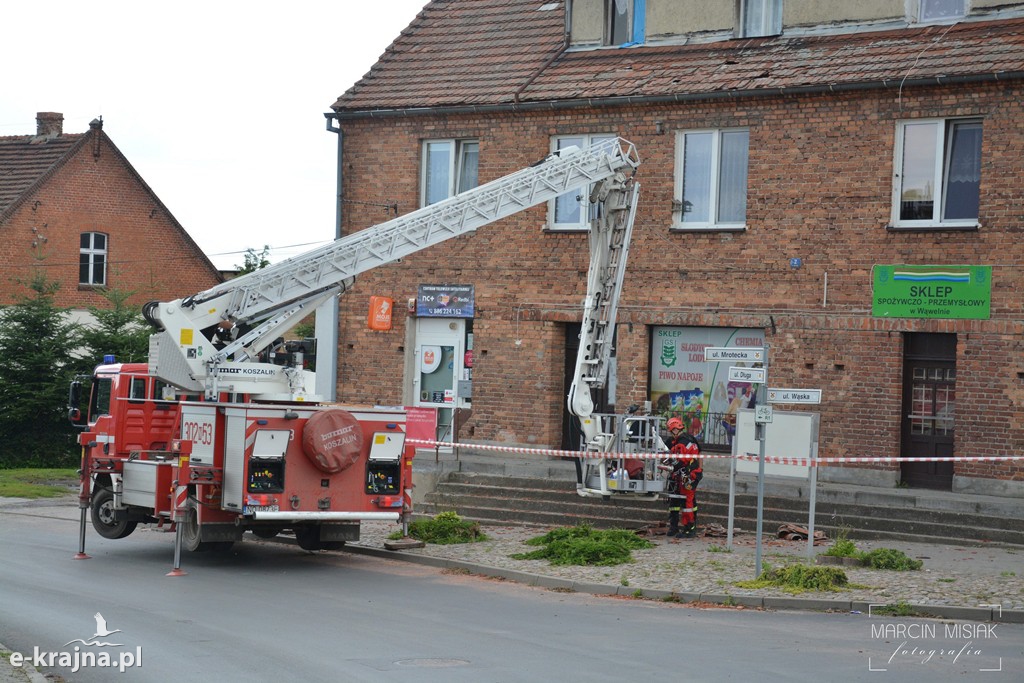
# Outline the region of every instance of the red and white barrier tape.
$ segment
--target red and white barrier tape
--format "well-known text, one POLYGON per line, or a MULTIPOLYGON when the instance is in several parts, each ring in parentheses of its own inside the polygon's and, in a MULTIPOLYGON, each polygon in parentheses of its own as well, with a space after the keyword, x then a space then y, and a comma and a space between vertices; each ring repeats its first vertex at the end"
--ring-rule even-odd
MULTIPOLYGON (((611 453, 585 452, 478 444, 467 444, 418 439, 407 439, 407 443, 420 447, 466 448, 499 452, 587 459, 662 459, 673 455, 667 452, 645 453, 611 453)), ((766 463, 805 466, 817 466, 838 463, 934 462, 970 461, 975 462, 1016 461, 1024 460, 1024 454, 1015 456, 976 456, 903 458, 905 457, 836 457, 812 459, 770 456, 765 457, 766 463)), ((700 454, 692 457, 700 459, 738 459, 758 461, 759 455, 746 453, 735 456, 728 454, 700 454)))

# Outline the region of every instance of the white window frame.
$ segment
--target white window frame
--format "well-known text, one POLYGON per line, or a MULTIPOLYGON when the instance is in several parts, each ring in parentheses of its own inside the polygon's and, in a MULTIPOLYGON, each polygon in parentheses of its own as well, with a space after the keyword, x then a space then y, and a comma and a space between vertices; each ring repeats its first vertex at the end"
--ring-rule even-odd
POLYGON ((674 180, 673 230, 711 229, 720 230, 742 230, 746 228, 747 201, 749 185, 749 129, 745 127, 735 128, 682 130, 676 132, 676 146, 674 180), (721 221, 719 217, 721 212, 720 200, 721 154, 723 134, 742 131, 748 134, 747 149, 746 185, 744 189, 744 219, 740 221, 721 221), (710 166, 708 182, 709 188, 709 220, 683 222, 683 216, 686 208, 683 203, 685 182, 684 171, 687 135, 712 135, 710 166))
MULTIPOLYGON (((983 126, 983 119, 976 117, 938 118, 905 120, 897 122, 894 148, 891 226, 896 227, 909 228, 932 227, 977 227, 979 220, 977 216, 963 219, 944 219, 945 205, 949 190, 948 185, 950 168, 949 161, 953 139, 949 134, 951 126, 960 123, 976 123, 983 126), (931 149, 934 153, 933 171, 929 182, 933 186, 931 218, 922 219, 901 219, 902 208, 905 146, 907 129, 913 126, 927 126, 932 124, 936 128, 931 149)), ((980 176, 981 153, 979 149, 978 167, 980 176)), ((980 214, 980 182, 979 184, 979 210, 980 214)))
MULTIPOLYGON (((586 231, 590 229, 591 222, 596 216, 596 206, 590 204, 589 198, 591 187, 589 186, 565 194, 554 200, 548 202, 548 218, 547 223, 550 230, 565 231, 586 231), (579 206, 578 220, 567 222, 556 222, 558 215, 557 208, 559 202, 570 201, 574 195, 579 206)), ((552 137, 550 151, 555 152, 565 147, 576 146, 585 149, 595 144, 617 137, 616 133, 591 133, 589 134, 557 135, 552 137)))
POLYGON ((448 147, 448 164, 445 196, 436 198, 432 204, 477 186, 479 182, 478 167, 476 176, 467 183, 463 183, 462 177, 467 153, 471 147, 475 147, 477 159, 479 165, 479 141, 473 137, 464 139, 429 139, 422 142, 420 186, 420 207, 428 206, 428 175, 430 167, 431 146, 448 147))
POLYGON ((782 6, 783 0, 740 0, 740 37, 758 37, 778 35, 782 33, 782 6))
POLYGON ((966 17, 970 10, 970 0, 906 0, 910 7, 908 13, 917 23, 947 23, 956 22, 966 17), (942 11, 941 3, 957 3, 961 4, 959 10, 950 6, 951 13, 942 11))
POLYGON ((81 246, 81 237, 80 241, 79 285, 104 287, 107 283, 107 272, 109 241, 109 235, 99 232, 83 232, 81 236, 88 236, 88 246, 81 246), (81 268, 83 264, 83 258, 87 259, 88 273, 86 282, 82 280, 81 268), (104 246, 100 248, 96 247, 96 236, 102 236, 104 246), (102 265, 97 264, 97 257, 102 257, 102 265))

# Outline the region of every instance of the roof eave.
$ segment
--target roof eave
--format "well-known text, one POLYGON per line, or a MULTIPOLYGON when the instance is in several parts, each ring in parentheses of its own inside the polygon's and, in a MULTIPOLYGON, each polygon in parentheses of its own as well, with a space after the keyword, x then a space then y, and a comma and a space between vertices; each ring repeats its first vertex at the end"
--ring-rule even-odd
POLYGON ((726 99, 759 98, 886 89, 958 84, 973 84, 1003 81, 1024 80, 1024 71, 1004 71, 1000 72, 948 76, 942 75, 914 78, 872 80, 842 83, 818 84, 776 88, 760 88, 634 96, 630 95, 552 100, 533 100, 475 105, 452 105, 417 107, 341 110, 325 113, 325 117, 339 121, 363 119, 439 115, 497 113, 636 105, 643 104, 663 104, 726 99))

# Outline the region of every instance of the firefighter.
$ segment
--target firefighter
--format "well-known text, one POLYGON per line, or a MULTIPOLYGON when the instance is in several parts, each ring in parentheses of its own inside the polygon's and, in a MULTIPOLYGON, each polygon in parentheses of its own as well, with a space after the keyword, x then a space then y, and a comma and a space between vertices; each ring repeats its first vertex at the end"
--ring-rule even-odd
POLYGON ((668 420, 667 427, 671 436, 667 444, 668 450, 674 457, 663 460, 659 468, 669 472, 667 491, 669 502, 669 525, 667 533, 668 538, 693 538, 696 534, 696 507, 695 496, 696 488, 703 475, 699 457, 700 447, 695 438, 685 431, 683 421, 676 416, 668 420))

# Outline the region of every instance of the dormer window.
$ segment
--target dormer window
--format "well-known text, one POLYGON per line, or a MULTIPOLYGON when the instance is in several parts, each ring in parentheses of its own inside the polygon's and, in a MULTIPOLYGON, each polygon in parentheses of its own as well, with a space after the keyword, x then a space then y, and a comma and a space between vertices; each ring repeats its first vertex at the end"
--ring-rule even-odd
POLYGON ((778 35, 782 32, 782 0, 741 0, 741 21, 742 37, 754 37, 778 35))
POLYGON ((917 18, 920 23, 954 21, 966 16, 967 10, 967 0, 919 0, 918 16, 917 18))
POLYGON ((643 43, 645 38, 645 12, 646 0, 605 0, 605 45, 616 46, 626 45, 632 43, 643 43))

